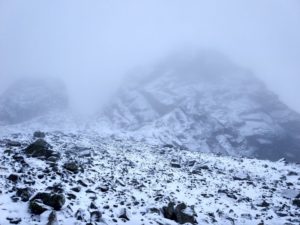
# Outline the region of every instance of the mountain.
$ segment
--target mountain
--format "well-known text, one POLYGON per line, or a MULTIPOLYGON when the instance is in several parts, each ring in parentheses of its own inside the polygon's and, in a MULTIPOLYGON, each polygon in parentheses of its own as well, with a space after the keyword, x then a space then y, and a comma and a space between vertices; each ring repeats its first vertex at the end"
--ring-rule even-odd
POLYGON ((29 224, 44 225, 72 224, 85 225, 89 224, 100 225, 130 224, 135 225, 167 224, 171 225, 182 224, 216 224, 229 225, 236 224, 255 225, 259 224, 274 225, 295 225, 300 223, 300 169, 299 165, 282 161, 273 162, 263 160, 238 158, 190 151, 168 146, 164 147, 126 140, 118 140, 110 138, 102 138, 96 134, 78 133, 66 133, 60 132, 35 132, 34 135, 28 133, 0 136, 0 224, 14 224, 25 225, 29 224))
POLYGON ((15 124, 30 120, 31 119, 48 114, 52 112, 62 110, 66 108, 68 104, 68 99, 65 85, 59 80, 53 79, 24 78, 17 81, 10 86, 0 97, 0 125, 11 124, 15 124))
POLYGON ((276 160, 283 157, 293 161, 300 161, 300 115, 289 108, 257 78, 249 71, 234 64, 224 56, 214 52, 207 52, 195 54, 186 54, 171 57, 160 63, 131 76, 103 111, 103 115, 99 119, 103 127, 112 127, 112 133, 152 143, 161 143, 170 144, 195 151, 219 153, 229 155, 238 155, 276 160))

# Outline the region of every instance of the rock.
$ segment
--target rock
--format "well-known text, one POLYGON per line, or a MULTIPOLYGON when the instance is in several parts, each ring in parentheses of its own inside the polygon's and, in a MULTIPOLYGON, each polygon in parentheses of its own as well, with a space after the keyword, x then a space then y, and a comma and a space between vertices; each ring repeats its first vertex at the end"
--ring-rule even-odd
POLYGON ((34 138, 45 138, 45 136, 46 136, 44 132, 39 131, 35 131, 33 135, 34 138))
POLYGON ((79 180, 76 182, 84 187, 88 187, 88 186, 83 180, 79 180))
POLYGON ((193 224, 197 224, 197 222, 194 217, 195 217, 195 213, 193 209, 193 208, 185 206, 187 205, 183 203, 178 204, 175 208, 175 204, 171 202, 168 205, 168 206, 162 208, 162 211, 165 218, 175 221, 181 224, 189 223, 193 224))
POLYGON ((101 222, 102 214, 100 211, 92 211, 90 214, 90 221, 91 223, 96 222, 101 222))
POLYGON ((222 189, 218 190, 218 193, 222 193, 227 195, 227 197, 237 200, 237 198, 235 194, 234 194, 230 191, 226 189, 222 189))
POLYGON ((300 199, 294 199, 293 201, 293 205, 298 206, 296 207, 300 208, 300 199))
POLYGON ((29 156, 39 158, 43 158, 47 159, 51 157, 52 156, 56 157, 60 157, 60 154, 56 152, 53 151, 51 145, 46 142, 46 141, 42 139, 38 139, 33 143, 28 146, 25 150, 25 154, 29 156))
POLYGON ((47 158, 48 161, 52 162, 56 162, 61 158, 57 156, 49 156, 51 157, 47 158))
POLYGON ((187 162, 187 166, 192 167, 196 164, 197 161, 195 160, 191 160, 187 162))
POLYGON ((68 162, 63 165, 63 166, 65 169, 74 173, 78 173, 79 171, 79 167, 77 163, 75 162, 68 162))
POLYGON ((161 211, 160 209, 156 208, 152 207, 154 208, 150 208, 149 211, 151 213, 160 215, 161 211))
POLYGON ((41 200, 35 199, 37 200, 34 200, 30 201, 29 206, 29 210, 30 208, 31 213, 39 215, 43 213, 48 210, 48 207, 45 206, 41 200))
POLYGON ((74 194, 70 193, 68 193, 67 196, 68 199, 71 200, 75 200, 76 198, 76 196, 74 194))
POLYGON ((249 180, 249 175, 246 173, 245 173, 239 172, 241 173, 237 173, 233 176, 233 180, 238 181, 244 181, 249 180))
POLYGON ((197 164, 197 166, 196 164, 192 170, 192 174, 202 175, 200 174, 202 174, 202 170, 209 170, 209 167, 207 165, 197 164))
POLYGON ((118 218, 122 219, 126 221, 127 221, 131 220, 129 218, 128 212, 126 208, 122 208, 119 213, 118 218))
POLYGON ((165 144, 161 147, 166 148, 173 148, 175 147, 171 144, 165 144))
POLYGON ((81 187, 78 186, 70 189, 75 192, 80 192, 81 191, 81 187))
POLYGON ((22 220, 23 219, 16 217, 18 218, 14 218, 8 217, 9 218, 5 218, 11 223, 9 224, 19 224, 22 220))
POLYGON ((9 140, 6 142, 6 146, 9 147, 20 147, 21 145, 21 143, 17 141, 9 140))
POLYGON ((181 168, 181 165, 179 163, 173 162, 171 163, 171 167, 176 168, 181 168))
POLYGON ((175 205, 175 204, 171 202, 168 205, 168 206, 163 207, 162 210, 164 217, 168 219, 176 221, 175 208, 174 209, 175 205))
POLYGON ((86 221, 85 217, 86 219, 86 216, 83 209, 78 209, 76 213, 75 214, 75 218, 80 221, 86 221))
POLYGON ((98 189, 102 192, 107 192, 109 189, 109 187, 104 185, 97 188, 98 189))
POLYGON ((264 202, 257 204, 258 207, 262 207, 266 208, 270 206, 270 204, 264 200, 262 201, 264 202))
POLYGON ((194 217, 195 216, 195 212, 194 211, 191 207, 187 207, 184 203, 180 203, 182 204, 177 205, 175 209, 176 221, 181 224, 189 223, 193 224, 197 224, 197 222, 194 217))
POLYGON ((16 174, 11 174, 6 178, 9 180, 15 183, 19 180, 19 176, 16 174))
POLYGON ((63 194, 53 194, 41 192, 37 194, 36 194, 31 201, 37 200, 41 200, 42 203, 53 208, 55 210, 60 210, 63 206, 65 203, 65 198, 63 194))
POLYGON ((29 200, 33 193, 33 190, 31 188, 25 187, 27 188, 17 188, 16 195, 18 197, 20 197, 23 202, 25 202, 29 201, 29 200))
POLYGON ((58 225, 57 215, 55 211, 52 211, 49 215, 47 225, 58 225))

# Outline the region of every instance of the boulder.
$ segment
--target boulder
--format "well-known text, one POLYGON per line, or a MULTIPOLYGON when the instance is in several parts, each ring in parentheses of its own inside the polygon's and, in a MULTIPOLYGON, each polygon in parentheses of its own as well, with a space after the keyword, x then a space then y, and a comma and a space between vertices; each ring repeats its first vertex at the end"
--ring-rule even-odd
POLYGON ((16 174, 11 174, 6 178, 9 180, 15 183, 19 180, 19 176, 16 174))
POLYGON ((65 198, 63 194, 53 194, 42 192, 40 192, 33 197, 30 202, 34 202, 35 200, 39 200, 44 204, 51 207, 55 210, 60 210, 63 206, 65 203, 65 198))
POLYGON ((25 187, 27 188, 17 188, 16 195, 18 197, 20 197, 23 202, 25 202, 29 201, 29 200, 33 193, 33 190, 31 188, 25 187))
POLYGON ((38 215, 42 214, 43 213, 48 210, 48 207, 44 205, 42 201, 37 199, 35 200, 30 201, 29 206, 29 210, 30 208, 31 213, 38 215))
POLYGON ((42 139, 38 139, 33 143, 31 144, 24 150, 26 155, 33 157, 39 158, 43 158, 48 159, 52 157, 60 157, 60 155, 59 153, 52 150, 52 146, 42 139))
POLYGON ((97 222, 101 222, 102 214, 100 211, 96 210, 97 211, 92 211, 90 214, 90 222, 92 223, 97 222))
POLYGON ((293 205, 298 206, 296 207, 300 208, 300 199, 294 199, 293 201, 293 205))
POLYGON ((77 163, 75 162, 68 162, 64 164, 63 167, 67 170, 74 173, 78 173, 79 171, 79 167, 77 163))
POLYGON ((186 204, 182 203, 178 204, 175 208, 175 203, 171 202, 168 204, 169 205, 162 208, 162 211, 165 218, 175 221, 180 224, 190 223, 193 224, 197 224, 197 222, 195 218, 196 215, 193 208, 191 207, 186 206, 186 204))

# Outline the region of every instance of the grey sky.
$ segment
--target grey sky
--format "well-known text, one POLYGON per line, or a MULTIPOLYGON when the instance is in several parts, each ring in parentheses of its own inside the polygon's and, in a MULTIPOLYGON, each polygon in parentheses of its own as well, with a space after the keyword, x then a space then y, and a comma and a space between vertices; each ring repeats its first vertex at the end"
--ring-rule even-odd
POLYGON ((234 61, 251 69, 273 90, 289 105, 300 112, 300 0, 228 0, 224 1, 208 0, 93 0, 86 1, 78 0, 50 0, 46 1, 32 0, 0 0, 0 92, 14 79, 21 76, 59 76, 68 81, 68 85, 74 99, 78 99, 81 107, 91 108, 98 102, 104 101, 116 86, 127 70, 135 66, 146 64, 162 57, 171 51, 184 48, 214 48, 230 56, 234 61))

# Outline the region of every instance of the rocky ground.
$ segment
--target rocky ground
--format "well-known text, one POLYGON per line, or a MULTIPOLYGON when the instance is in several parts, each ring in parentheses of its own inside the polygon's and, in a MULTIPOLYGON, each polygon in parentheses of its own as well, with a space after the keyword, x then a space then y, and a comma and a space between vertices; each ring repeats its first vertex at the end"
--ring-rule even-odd
POLYGON ((34 134, 16 134, 2 137, 0 141, 0 224, 62 225, 113 224, 171 224, 223 224, 284 225, 300 224, 300 166, 296 164, 289 164, 283 160, 275 162, 213 155, 179 149, 171 145, 157 146, 134 142, 129 140, 104 139, 96 135, 77 134, 70 134, 59 132, 44 133, 38 131, 34 134))

